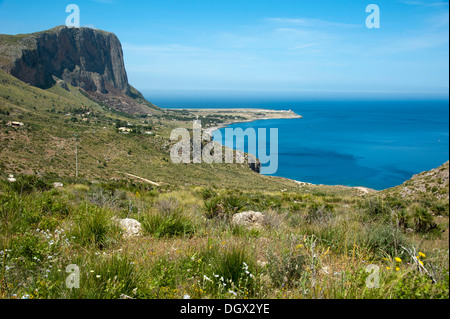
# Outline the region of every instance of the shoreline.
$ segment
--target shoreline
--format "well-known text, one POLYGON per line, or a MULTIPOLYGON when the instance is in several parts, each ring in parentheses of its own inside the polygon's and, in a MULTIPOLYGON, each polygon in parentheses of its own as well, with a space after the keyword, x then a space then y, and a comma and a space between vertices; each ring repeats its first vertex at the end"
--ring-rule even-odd
MULTIPOLYGON (((290 110, 282 110, 260 109, 251 109, 247 108, 235 109, 226 108, 222 109, 216 109, 210 108, 212 109, 177 109, 182 110, 202 112, 210 112, 213 114, 217 114, 216 111, 223 112, 231 112, 236 111, 250 113, 261 113, 273 115, 271 117, 255 118, 251 118, 244 120, 237 120, 225 123, 204 129, 203 128, 203 133, 209 136, 212 141, 214 132, 223 128, 229 127, 230 125, 242 123, 247 123, 261 120, 282 119, 288 119, 303 118, 303 116, 299 115, 294 112, 290 110), (283 116, 276 116, 281 115, 283 116)), ((379 192, 379 191, 368 187, 362 186, 333 185, 319 184, 315 184, 307 182, 300 181, 282 176, 266 175, 259 173, 258 174, 271 177, 284 179, 293 182, 299 186, 316 186, 335 187, 339 187, 348 189, 352 189, 359 192, 361 196, 372 193, 379 192)), ((223 147, 227 147, 221 143, 220 143, 223 147)))
POLYGON ((172 110, 185 110, 197 115, 198 119, 201 115, 234 116, 235 120, 216 125, 203 129, 204 134, 208 135, 212 138, 214 132, 218 130, 234 124, 254 122, 260 120, 290 119, 303 118, 303 116, 297 114, 291 110, 276 110, 268 109, 246 108, 187 108, 178 108, 172 110), (241 119, 236 118, 237 116, 241 117, 241 119))

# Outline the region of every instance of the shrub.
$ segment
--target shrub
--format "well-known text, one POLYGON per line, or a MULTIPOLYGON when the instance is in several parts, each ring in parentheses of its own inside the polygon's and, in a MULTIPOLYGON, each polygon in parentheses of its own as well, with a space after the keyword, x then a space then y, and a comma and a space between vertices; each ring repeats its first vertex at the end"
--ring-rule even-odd
POLYGON ((52 187, 48 182, 36 176, 30 176, 19 176, 17 177, 15 182, 9 184, 10 189, 15 192, 20 194, 25 193, 30 193, 35 190, 40 191, 46 191, 51 189, 52 187))
POLYGON ((306 260, 305 257, 298 248, 298 244, 294 239, 290 239, 288 247, 276 253, 271 250, 267 250, 268 272, 273 284, 277 287, 285 286, 286 287, 295 287, 302 275, 306 260))
POLYGON ((373 217, 383 216, 388 214, 389 212, 389 208, 382 200, 378 198, 376 198, 365 201, 365 209, 368 214, 369 215, 373 217))
POLYGON ((222 202, 225 209, 226 214, 230 216, 240 212, 245 207, 247 203, 246 202, 242 197, 233 195, 231 195, 224 198, 223 198, 222 202))
POLYGON ((220 198, 216 197, 212 197, 214 198, 209 199, 204 202, 205 216, 209 219, 218 218, 216 217, 221 217, 224 215, 224 211, 220 198))
MULTIPOLYGON (((82 268, 88 270, 81 273, 80 284, 80 289, 73 289, 69 291, 69 297, 79 299, 79 298, 98 299, 119 299, 122 294, 130 296, 134 296, 134 291, 141 283, 141 275, 137 270, 133 262, 126 256, 115 254, 110 257, 100 256, 94 260, 90 260, 82 268)), ((76 261, 79 266, 83 262, 76 261)))
POLYGON ((428 210, 428 209, 418 204, 414 204, 409 208, 412 224, 413 222, 413 229, 417 231, 418 232, 427 232, 437 227, 437 225, 433 220, 433 216, 428 210))
POLYGON ((177 212, 169 215, 164 214, 160 212, 154 213, 149 213, 141 217, 140 221, 145 232, 150 234, 157 238, 165 237, 188 236, 192 235, 195 231, 195 227, 192 221, 181 212, 177 212))
POLYGON ((173 198, 169 198, 167 199, 162 199, 158 201, 155 203, 155 207, 159 213, 160 212, 163 215, 168 216, 180 214, 182 210, 179 205, 179 203, 177 199, 173 198))
POLYGON ((372 225, 371 227, 367 229, 365 235, 366 239, 359 239, 366 242, 360 246, 364 246, 374 253, 374 255, 380 257, 384 257, 386 254, 392 257, 403 256, 405 253, 401 246, 405 246, 407 242, 403 234, 398 228, 387 225, 376 226, 372 225))
POLYGON ((333 213, 334 208, 332 205, 328 204, 322 204, 313 203, 308 207, 306 216, 305 217, 306 221, 311 224, 312 223, 322 223, 322 222, 326 223, 333 216, 332 211, 333 213))
POLYGON ((235 289, 246 295, 247 293, 251 295, 255 292, 255 277, 256 269, 252 258, 245 248, 242 248, 236 245, 232 245, 227 247, 212 247, 212 248, 202 252, 200 255, 206 265, 210 265, 210 269, 206 269, 206 274, 204 278, 204 282, 210 292, 217 293, 224 290, 235 289))
POLYGON ((71 231, 71 236, 75 237, 75 242, 85 246, 93 245, 102 248, 107 247, 117 242, 121 234, 121 229, 112 219, 112 215, 109 210, 92 205, 86 203, 86 208, 75 217, 75 226, 71 231))

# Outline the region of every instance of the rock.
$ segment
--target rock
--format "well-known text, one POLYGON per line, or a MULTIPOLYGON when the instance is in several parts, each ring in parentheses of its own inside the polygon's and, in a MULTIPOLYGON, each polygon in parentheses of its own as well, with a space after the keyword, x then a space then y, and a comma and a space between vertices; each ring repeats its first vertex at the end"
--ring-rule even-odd
POLYGON ((124 231, 125 232, 123 236, 126 237, 140 236, 141 234, 142 228, 141 223, 134 219, 126 218, 128 219, 114 219, 124 231))
POLYGON ((56 188, 62 188, 64 185, 63 184, 59 182, 55 182, 54 184, 53 182, 53 187, 56 188))
POLYGON ((10 174, 7 179, 9 182, 15 182, 16 180, 14 177, 14 175, 10 174))
POLYGON ((145 99, 142 94, 129 84, 125 68, 121 43, 115 34, 91 28, 69 28, 65 26, 59 26, 52 29, 40 32, 17 36, 7 36, 8 41, 0 41, 0 69, 33 86, 46 89, 58 84, 62 86, 65 90, 69 90, 69 85, 80 88, 92 98, 113 108, 132 114, 152 114, 151 109, 158 109, 145 99))
POLYGON ((240 213, 234 215, 232 218, 232 223, 233 225, 249 227, 261 227, 265 225, 265 216, 261 213, 259 212, 250 211, 246 212, 240 213))

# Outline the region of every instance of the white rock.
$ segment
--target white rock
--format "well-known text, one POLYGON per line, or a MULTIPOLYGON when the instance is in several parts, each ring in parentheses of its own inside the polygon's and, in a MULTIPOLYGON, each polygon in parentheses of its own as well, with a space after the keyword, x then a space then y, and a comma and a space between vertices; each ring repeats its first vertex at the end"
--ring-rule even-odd
POLYGON ((126 218, 128 219, 115 219, 115 220, 124 231, 124 237, 127 237, 140 236, 142 228, 141 223, 134 219, 126 218))
POLYGON ((249 227, 260 227, 264 226, 265 222, 265 216, 261 213, 260 212, 248 211, 249 212, 238 213, 240 214, 235 214, 232 218, 232 224, 235 225, 239 225, 249 227))

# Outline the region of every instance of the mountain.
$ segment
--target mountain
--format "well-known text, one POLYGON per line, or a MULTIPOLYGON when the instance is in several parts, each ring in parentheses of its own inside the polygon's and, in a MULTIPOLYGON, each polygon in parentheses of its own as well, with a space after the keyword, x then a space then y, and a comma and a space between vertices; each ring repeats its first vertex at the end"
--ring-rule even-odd
POLYGON ((90 98, 111 108, 130 114, 152 114, 160 109, 146 100, 142 94, 129 84, 123 58, 122 46, 118 38, 112 33, 90 28, 69 28, 65 26, 59 26, 49 30, 30 34, 12 35, 0 35, 0 68, 10 74, 28 84, 43 89, 48 89, 57 84, 67 90, 69 85, 82 89, 90 98))

